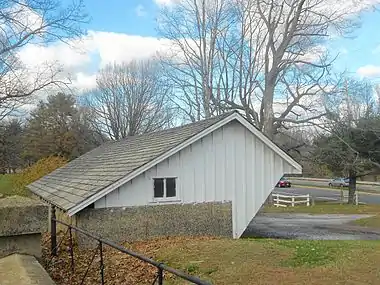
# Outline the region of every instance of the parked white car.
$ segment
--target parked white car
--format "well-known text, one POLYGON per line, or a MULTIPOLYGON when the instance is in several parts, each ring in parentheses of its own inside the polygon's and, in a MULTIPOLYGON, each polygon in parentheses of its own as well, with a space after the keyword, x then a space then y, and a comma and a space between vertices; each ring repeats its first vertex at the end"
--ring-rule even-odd
POLYGON ((330 181, 328 185, 330 186, 328 187, 348 187, 349 185, 349 179, 347 178, 337 178, 330 180, 330 181))

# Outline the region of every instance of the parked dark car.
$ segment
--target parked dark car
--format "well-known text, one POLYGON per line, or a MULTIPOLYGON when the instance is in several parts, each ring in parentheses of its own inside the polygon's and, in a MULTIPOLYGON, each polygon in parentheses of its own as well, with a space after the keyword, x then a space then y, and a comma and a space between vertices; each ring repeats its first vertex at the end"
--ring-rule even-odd
POLYGON ((348 187, 349 185, 349 179, 347 178, 337 178, 330 180, 330 181, 328 185, 330 186, 328 187, 348 187))
POLYGON ((281 188, 286 187, 290 188, 291 186, 291 182, 284 177, 282 177, 278 182, 276 185, 276 187, 280 187, 281 188))

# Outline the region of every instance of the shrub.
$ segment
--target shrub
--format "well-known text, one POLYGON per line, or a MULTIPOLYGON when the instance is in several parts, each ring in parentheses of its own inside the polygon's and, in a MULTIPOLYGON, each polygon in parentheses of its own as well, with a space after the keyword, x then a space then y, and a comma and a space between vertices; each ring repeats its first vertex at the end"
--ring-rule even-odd
POLYGON ((20 173, 13 175, 12 180, 12 185, 15 196, 16 195, 28 196, 28 191, 26 188, 27 185, 37 180, 53 171, 58 168, 61 167, 67 163, 67 160, 61 157, 53 156, 41 159, 31 166, 26 168, 20 173))

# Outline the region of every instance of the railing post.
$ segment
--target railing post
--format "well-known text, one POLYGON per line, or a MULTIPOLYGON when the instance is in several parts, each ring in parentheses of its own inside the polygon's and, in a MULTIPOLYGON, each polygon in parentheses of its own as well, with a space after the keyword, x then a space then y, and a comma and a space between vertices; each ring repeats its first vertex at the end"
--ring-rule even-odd
POLYGON ((74 272, 74 255, 73 246, 72 233, 72 229, 73 228, 69 227, 69 238, 70 236, 69 245, 70 249, 71 263, 71 270, 73 274, 74 272))
POLYGON ((100 241, 99 242, 100 259, 100 268, 101 280, 101 284, 104 285, 104 271, 103 250, 102 242, 100 241))
POLYGON ((56 213, 55 206, 52 206, 51 209, 51 255, 53 256, 57 256, 57 237, 56 220, 56 213))
POLYGON ((162 268, 159 267, 158 270, 158 283, 159 285, 163 285, 163 272, 162 268))
POLYGON ((279 196, 276 192, 275 197, 275 199, 274 200, 276 204, 276 207, 279 207, 279 196))
POLYGON ((307 194, 307 206, 310 206, 310 194, 307 194))
POLYGON ((295 205, 294 201, 295 203, 295 198, 296 197, 292 196, 291 200, 291 204, 293 208, 295 205))
POLYGON ((359 200, 357 199, 359 199, 357 190, 355 193, 355 204, 358 205, 359 205, 359 200))

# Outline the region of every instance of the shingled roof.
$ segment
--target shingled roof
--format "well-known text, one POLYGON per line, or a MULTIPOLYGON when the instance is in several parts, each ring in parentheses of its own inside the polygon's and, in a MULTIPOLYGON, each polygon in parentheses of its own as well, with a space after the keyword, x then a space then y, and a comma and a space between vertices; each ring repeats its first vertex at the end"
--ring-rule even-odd
POLYGON ((86 200, 93 195, 143 166, 144 165, 197 134, 209 128, 217 122, 222 120, 234 112, 230 112, 213 118, 182 126, 157 132, 130 137, 126 139, 115 142, 106 143, 99 147, 87 153, 29 185, 28 188, 35 194, 52 204, 64 210, 68 210, 86 200))

